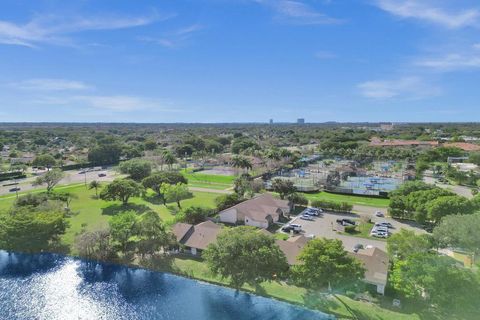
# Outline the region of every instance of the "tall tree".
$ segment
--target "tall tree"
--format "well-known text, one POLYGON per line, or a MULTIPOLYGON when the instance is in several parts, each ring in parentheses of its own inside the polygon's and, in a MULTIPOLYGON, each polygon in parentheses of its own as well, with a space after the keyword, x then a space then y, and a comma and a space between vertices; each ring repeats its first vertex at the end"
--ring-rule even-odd
POLYGON ((273 238, 262 233, 252 227, 242 226, 235 228, 222 231, 219 235, 216 243, 212 244, 204 251, 203 256, 206 260, 209 267, 213 273, 230 280, 230 283, 236 288, 240 288, 246 283, 255 286, 264 281, 271 281, 275 275, 282 275, 288 268, 287 261, 283 253, 275 243, 273 238))
POLYGON ((165 206, 167 200, 164 193, 162 193, 162 184, 175 184, 180 183, 187 184, 188 180, 181 174, 178 172, 171 171, 167 172, 157 172, 143 179, 142 182, 143 186, 147 189, 148 188, 152 189, 158 196, 162 201, 165 206))
POLYGON ((197 206, 193 206, 186 209, 184 209, 181 213, 177 215, 176 219, 177 221, 192 224, 197 224, 202 222, 206 220, 209 215, 212 214, 213 209, 202 207, 197 206))
POLYGON ((91 181, 89 185, 89 189, 95 189, 95 194, 98 199, 98 190, 101 186, 101 182, 97 181, 98 180, 94 180, 92 181, 91 181))
POLYGON ((143 187, 138 183, 130 179, 115 179, 112 183, 108 184, 102 191, 99 197, 103 200, 107 200, 111 201, 118 200, 122 201, 123 205, 127 204, 130 197, 140 196, 144 191, 143 187))
POLYGON ((442 247, 446 247, 461 248, 480 255, 480 213, 469 215, 453 215, 444 217, 439 225, 434 228, 433 232, 433 236, 436 242, 442 247))
POLYGON ((50 193, 54 188, 61 180, 64 176, 64 173, 59 169, 54 169, 49 171, 43 175, 37 178, 34 183, 36 185, 43 185, 45 184, 47 189, 47 193, 50 193))
POLYGON ((316 289, 320 289, 328 285, 332 285, 337 286, 343 284, 354 282, 363 278, 365 270, 360 262, 353 257, 349 256, 344 249, 341 241, 336 239, 328 239, 320 238, 309 241, 298 257, 300 263, 294 266, 292 271, 295 281, 300 285, 309 288, 316 289))
POLYGON ((420 235, 416 235, 414 231, 403 229, 399 232, 394 234, 388 238, 387 243, 387 249, 389 256, 393 259, 397 259, 401 260, 406 258, 414 254, 425 254, 429 252, 432 248, 432 241, 431 236, 426 234, 420 235))
POLYGON ((128 212, 123 212, 112 217, 109 222, 111 237, 113 244, 117 247, 119 251, 125 254, 131 253, 135 247, 135 243, 137 239, 134 237, 135 233, 135 228, 137 221, 137 216, 135 212, 131 211, 126 211, 128 212))
POLYGON ((292 181, 278 178, 272 181, 272 189, 279 194, 281 199, 285 199, 287 196, 296 192, 296 189, 293 182, 292 181))
POLYGON ((470 270, 458 267, 456 261, 449 257, 432 254, 417 254, 410 255, 407 259, 396 262, 390 277, 393 288, 406 297, 411 299, 420 300, 425 300, 441 309, 456 312, 465 313, 469 312, 478 313, 477 305, 480 294, 480 284, 477 276, 470 270))
POLYGON ((68 224, 62 211, 58 210, 52 211, 51 209, 44 211, 31 206, 15 207, 11 212, 0 212, 0 248, 9 251, 27 252, 31 253, 49 249, 52 244, 59 242, 60 236, 64 234, 68 224))
POLYGON ((139 218, 136 226, 136 230, 138 239, 136 244, 138 252, 143 256, 147 254, 152 255, 159 251, 161 248, 165 248, 167 246, 172 242, 172 238, 170 234, 166 231, 165 227, 157 213, 153 211, 148 211, 139 218))
POLYGON ((151 174, 152 168, 152 163, 149 161, 138 159, 132 159, 127 161, 121 162, 119 166, 120 171, 125 174, 128 174, 130 178, 134 180, 139 181, 147 177, 151 174))
POLYGON ((49 168, 53 167, 56 163, 56 161, 54 157, 50 155, 46 154, 45 154, 37 156, 34 160, 33 159, 32 165, 36 167, 44 167, 49 168))
POLYGON ((186 185, 182 183, 178 183, 174 185, 166 184, 162 184, 161 188, 161 192, 164 194, 167 201, 176 202, 179 209, 181 209, 181 206, 180 201, 188 198, 192 195, 191 194, 188 189, 187 185, 186 185))

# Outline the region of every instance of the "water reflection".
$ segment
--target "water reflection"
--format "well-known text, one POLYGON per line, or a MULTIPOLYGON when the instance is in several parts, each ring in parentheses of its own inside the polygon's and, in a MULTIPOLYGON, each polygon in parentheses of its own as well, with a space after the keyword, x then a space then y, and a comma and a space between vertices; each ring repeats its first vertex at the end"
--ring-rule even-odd
POLYGON ((217 320, 300 320, 307 319, 315 320, 326 319, 325 315, 277 301, 187 279, 169 274, 161 273, 109 264, 103 264, 47 254, 38 255, 8 254, 0 251, 0 319, 113 319, 217 320))

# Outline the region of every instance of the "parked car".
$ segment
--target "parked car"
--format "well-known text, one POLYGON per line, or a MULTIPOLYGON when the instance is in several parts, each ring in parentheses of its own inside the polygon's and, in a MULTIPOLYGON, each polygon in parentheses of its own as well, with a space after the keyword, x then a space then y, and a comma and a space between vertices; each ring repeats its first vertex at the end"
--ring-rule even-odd
POLYGON ((98 177, 105 177, 108 175, 105 173, 100 173, 99 172, 98 177))
POLYGON ((381 238, 388 238, 388 236, 389 236, 387 232, 373 232, 372 231, 371 236, 381 238))
POLYGON ((364 248, 363 244, 356 244, 353 249, 353 250, 356 254, 359 250, 364 248))
POLYGON ((379 222, 374 224, 376 225, 374 226, 381 226, 389 228, 394 228, 394 227, 391 223, 387 222, 379 222))
POLYGON ((304 215, 315 216, 319 216, 320 214, 321 213, 316 210, 312 210, 313 209, 309 208, 305 209, 302 213, 304 215))
POLYGON ((372 231, 389 232, 388 228, 384 226, 375 226, 372 229, 372 231))
POLYGON ((301 225, 295 224, 288 224, 290 225, 283 226, 281 230, 285 232, 295 231, 293 232, 297 233, 301 231, 301 225))
POLYGON ((311 215, 305 214, 301 216, 300 219, 304 220, 313 221, 314 221, 314 219, 311 215))
POLYGON ((384 217, 384 214, 380 211, 376 211, 375 216, 378 217, 384 217))
POLYGON ((15 187, 10 189, 9 188, 9 192, 16 192, 21 190, 21 188, 19 187, 15 187))
POLYGON ((356 225, 355 221, 350 219, 337 219, 336 222, 344 226, 351 225, 353 226, 356 225))

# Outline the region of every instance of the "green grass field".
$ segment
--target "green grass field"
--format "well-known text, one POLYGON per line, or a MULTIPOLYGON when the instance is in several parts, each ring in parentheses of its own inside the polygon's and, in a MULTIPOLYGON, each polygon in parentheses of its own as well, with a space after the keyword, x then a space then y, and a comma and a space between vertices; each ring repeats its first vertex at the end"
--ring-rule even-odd
MULTIPOLYGON (((66 233, 62 238, 63 243, 70 246, 73 244, 75 237, 82 229, 82 224, 87 224, 87 230, 99 229, 106 226, 111 216, 119 212, 130 210, 141 212, 151 209, 155 211, 159 214, 163 221, 168 222, 174 220, 174 213, 178 210, 176 204, 167 204, 167 207, 154 201, 150 202, 142 198, 131 198, 127 206, 122 206, 120 202, 103 201, 95 198, 95 191, 86 189, 84 185, 74 185, 63 188, 57 188, 58 191, 62 190, 71 192, 77 195, 79 199, 74 199, 71 204, 71 209, 76 214, 69 218, 70 227, 68 228, 66 233)), ((219 194, 200 192, 193 192, 193 198, 187 199, 180 202, 183 208, 194 206, 214 207, 214 200, 219 194)), ((0 209, 7 209, 11 207, 15 200, 15 196, 7 195, 0 198, 0 209)))
POLYGON ((223 190, 231 188, 236 177, 234 176, 219 175, 203 174, 200 172, 195 173, 187 170, 187 172, 183 171, 182 170, 182 174, 188 179, 188 185, 194 187, 198 187, 214 189, 223 190))
POLYGON ((317 192, 319 193, 304 194, 310 200, 321 200, 337 202, 345 202, 354 205, 360 205, 386 208, 389 204, 389 199, 377 198, 373 198, 362 196, 347 195, 330 193, 326 192, 317 192))

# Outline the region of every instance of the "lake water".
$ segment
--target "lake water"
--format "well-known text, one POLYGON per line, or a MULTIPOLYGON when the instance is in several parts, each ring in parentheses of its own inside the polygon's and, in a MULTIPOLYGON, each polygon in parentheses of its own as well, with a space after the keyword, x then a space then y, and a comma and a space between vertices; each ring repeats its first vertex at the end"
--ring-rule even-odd
POLYGON ((21 320, 35 319, 62 320, 73 319, 78 320, 111 319, 220 320, 319 320, 332 319, 326 315, 275 300, 235 291, 231 289, 213 285, 169 274, 108 264, 103 264, 50 254, 27 255, 23 254, 9 254, 0 250, 0 319, 21 320))

